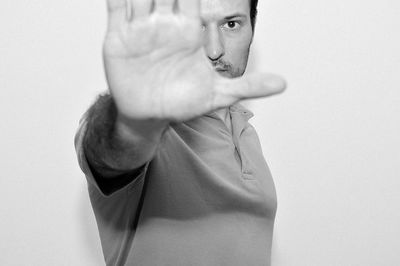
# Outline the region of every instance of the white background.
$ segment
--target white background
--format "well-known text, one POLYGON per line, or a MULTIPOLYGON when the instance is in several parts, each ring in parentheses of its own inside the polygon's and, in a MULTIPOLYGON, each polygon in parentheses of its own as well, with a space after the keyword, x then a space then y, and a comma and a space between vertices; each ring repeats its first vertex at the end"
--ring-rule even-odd
MULTIPOLYGON (((379 265, 392 266, 400 265, 400 52, 400 2, 393 0, 374 1, 370 0, 327 1, 315 0, 260 0, 258 25, 249 70, 278 72, 287 78, 289 86, 284 95, 248 103, 256 115, 252 121, 258 130, 266 157, 274 177, 278 195, 278 210, 274 235, 273 266, 328 266, 332 265, 373 266, 379 265)), ((87 194, 85 180, 76 162, 73 145, 73 138, 80 117, 98 93, 106 89, 101 60, 101 44, 106 22, 105 3, 101 1, 53 0, 29 1, 2 0, 0 8, 0 114, 1 118, 0 203, 0 265, 103 265, 103 260, 96 225, 87 194)))

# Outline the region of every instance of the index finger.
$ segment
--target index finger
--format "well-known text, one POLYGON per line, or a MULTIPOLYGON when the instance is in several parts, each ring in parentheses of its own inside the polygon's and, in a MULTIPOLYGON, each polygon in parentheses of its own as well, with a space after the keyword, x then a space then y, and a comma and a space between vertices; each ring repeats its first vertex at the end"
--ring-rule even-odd
POLYGON ((178 0, 178 4, 180 13, 190 18, 198 18, 200 15, 200 0, 178 0))

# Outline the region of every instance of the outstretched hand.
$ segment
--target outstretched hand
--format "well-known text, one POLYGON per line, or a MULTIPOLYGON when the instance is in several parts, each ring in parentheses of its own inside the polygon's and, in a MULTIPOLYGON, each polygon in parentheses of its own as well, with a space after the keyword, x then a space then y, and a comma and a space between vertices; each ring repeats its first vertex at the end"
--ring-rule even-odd
POLYGON ((181 121, 188 120, 220 108, 228 106, 242 99, 268 96, 282 92, 285 88, 285 81, 275 75, 267 74, 254 74, 232 79, 224 78, 215 71, 205 55, 203 48, 203 34, 200 18, 200 0, 177 0, 174 5, 175 0, 108 0, 108 28, 104 43, 104 60, 106 76, 110 90, 116 104, 119 114, 127 119, 137 120, 156 119, 172 121, 181 121))

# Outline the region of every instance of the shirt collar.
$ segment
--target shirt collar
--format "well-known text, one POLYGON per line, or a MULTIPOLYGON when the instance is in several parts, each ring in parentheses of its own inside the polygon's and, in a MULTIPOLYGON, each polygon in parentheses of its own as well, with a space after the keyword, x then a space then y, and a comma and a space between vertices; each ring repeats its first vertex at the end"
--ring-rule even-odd
MULTIPOLYGON (((245 108, 242 104, 238 103, 235 103, 229 107, 229 111, 232 117, 234 115, 239 115, 243 120, 247 122, 248 120, 254 116, 254 115, 249 109, 245 108)), ((207 116, 215 118, 218 118, 217 112, 213 111, 205 115, 207 116)))
POLYGON ((237 113, 239 114, 247 121, 254 116, 253 112, 252 112, 241 104, 239 103, 237 103, 233 105, 229 108, 231 114, 233 113, 237 113))

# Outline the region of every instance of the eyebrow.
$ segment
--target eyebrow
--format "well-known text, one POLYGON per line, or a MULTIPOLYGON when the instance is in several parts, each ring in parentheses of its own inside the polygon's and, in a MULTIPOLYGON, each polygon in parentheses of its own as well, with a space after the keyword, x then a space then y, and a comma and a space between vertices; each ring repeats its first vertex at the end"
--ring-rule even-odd
MULTIPOLYGON (((234 19, 239 19, 246 20, 247 18, 247 16, 243 13, 233 13, 232 15, 228 15, 224 17, 221 19, 218 20, 221 21, 226 21, 224 22, 234 19)), ((202 17, 201 20, 203 24, 207 24, 207 20, 204 19, 204 17, 202 17)))
POLYGON ((240 13, 235 13, 235 14, 224 17, 225 20, 230 20, 236 18, 244 18, 248 17, 244 14, 240 13))

